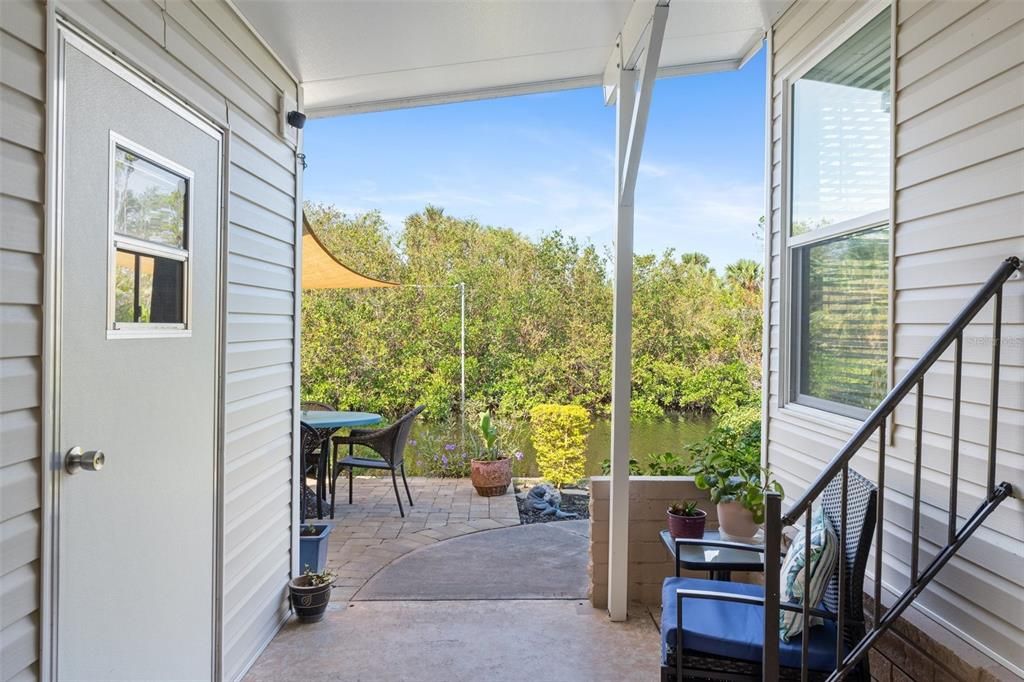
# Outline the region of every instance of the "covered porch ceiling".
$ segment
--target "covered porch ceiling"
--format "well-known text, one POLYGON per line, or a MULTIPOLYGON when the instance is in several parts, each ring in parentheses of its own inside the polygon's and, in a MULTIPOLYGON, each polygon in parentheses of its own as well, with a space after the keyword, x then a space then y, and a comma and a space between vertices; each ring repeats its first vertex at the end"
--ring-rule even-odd
MULTIPOLYGON (((655 6, 650 0, 343 0, 234 0, 234 4, 304 87, 304 111, 312 118, 601 85, 619 34, 627 30, 633 4, 655 6)), ((659 77, 735 69, 756 52, 766 29, 793 0, 672 0, 659 66, 659 77)))

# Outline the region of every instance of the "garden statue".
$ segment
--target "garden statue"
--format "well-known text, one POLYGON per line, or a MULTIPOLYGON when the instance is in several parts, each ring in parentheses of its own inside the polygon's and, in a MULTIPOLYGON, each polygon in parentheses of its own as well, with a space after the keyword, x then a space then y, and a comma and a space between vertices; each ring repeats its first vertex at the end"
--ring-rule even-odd
POLYGON ((535 510, 540 511, 542 516, 554 516, 559 519, 577 518, 578 514, 564 512, 560 510, 561 498, 560 492, 552 486, 547 484, 541 484, 531 488, 527 494, 526 501, 528 507, 535 510))

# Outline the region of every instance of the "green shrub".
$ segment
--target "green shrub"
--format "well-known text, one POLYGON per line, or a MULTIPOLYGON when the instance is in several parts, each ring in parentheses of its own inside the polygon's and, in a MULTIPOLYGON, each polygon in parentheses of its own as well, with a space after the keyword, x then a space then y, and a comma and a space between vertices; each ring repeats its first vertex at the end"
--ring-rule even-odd
POLYGON ((669 452, 650 454, 648 464, 648 475, 655 476, 684 476, 689 475, 691 463, 689 459, 675 453, 669 452))
MULTIPOLYGON (((631 457, 628 464, 630 476, 642 475, 642 470, 641 466, 637 460, 631 457)), ((611 463, 610 458, 606 458, 601 461, 601 467, 602 475, 609 476, 611 472, 611 463)))
POLYGON ((630 401, 631 417, 632 421, 644 422, 655 421, 664 417, 664 411, 653 399, 645 397, 635 397, 630 401))
POLYGON ((590 416, 584 408, 576 405, 563 405, 541 404, 534 407, 530 410, 531 424, 531 440, 536 452, 537 463, 542 477, 558 487, 575 482, 584 477, 586 457, 585 453, 586 441, 591 425, 590 416))

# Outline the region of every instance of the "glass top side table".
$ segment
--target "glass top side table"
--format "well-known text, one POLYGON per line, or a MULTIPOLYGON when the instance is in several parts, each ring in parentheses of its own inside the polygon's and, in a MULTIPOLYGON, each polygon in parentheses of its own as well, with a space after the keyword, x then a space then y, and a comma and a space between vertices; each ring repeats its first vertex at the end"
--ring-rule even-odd
POLYGON ((718 531, 706 531, 702 538, 689 539, 685 538, 676 539, 672 537, 668 530, 662 530, 660 536, 666 547, 675 560, 675 576, 679 577, 681 568, 697 571, 707 571, 711 580, 729 580, 732 571, 762 572, 764 568, 764 558, 763 547, 758 544, 751 544, 723 539, 718 531))

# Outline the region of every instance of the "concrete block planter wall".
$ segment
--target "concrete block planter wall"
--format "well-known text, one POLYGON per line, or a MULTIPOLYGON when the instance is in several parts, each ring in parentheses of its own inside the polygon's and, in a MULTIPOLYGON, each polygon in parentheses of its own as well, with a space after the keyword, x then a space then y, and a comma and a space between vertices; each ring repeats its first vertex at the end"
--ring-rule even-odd
MULTIPOLYGON (((707 512, 706 529, 714 530, 718 528, 717 512, 706 491, 697 489, 691 477, 631 476, 630 482, 629 527, 629 599, 647 604, 659 604, 663 578, 674 574, 673 561, 658 534, 667 527, 666 511, 670 504, 690 499, 698 501, 700 508, 707 512)), ((595 608, 606 608, 608 584, 608 547, 610 479, 606 477, 592 477, 591 482, 591 495, 590 506, 591 520, 589 572, 591 601, 595 608)), ((708 577, 704 575, 692 574, 696 577, 708 577)))

